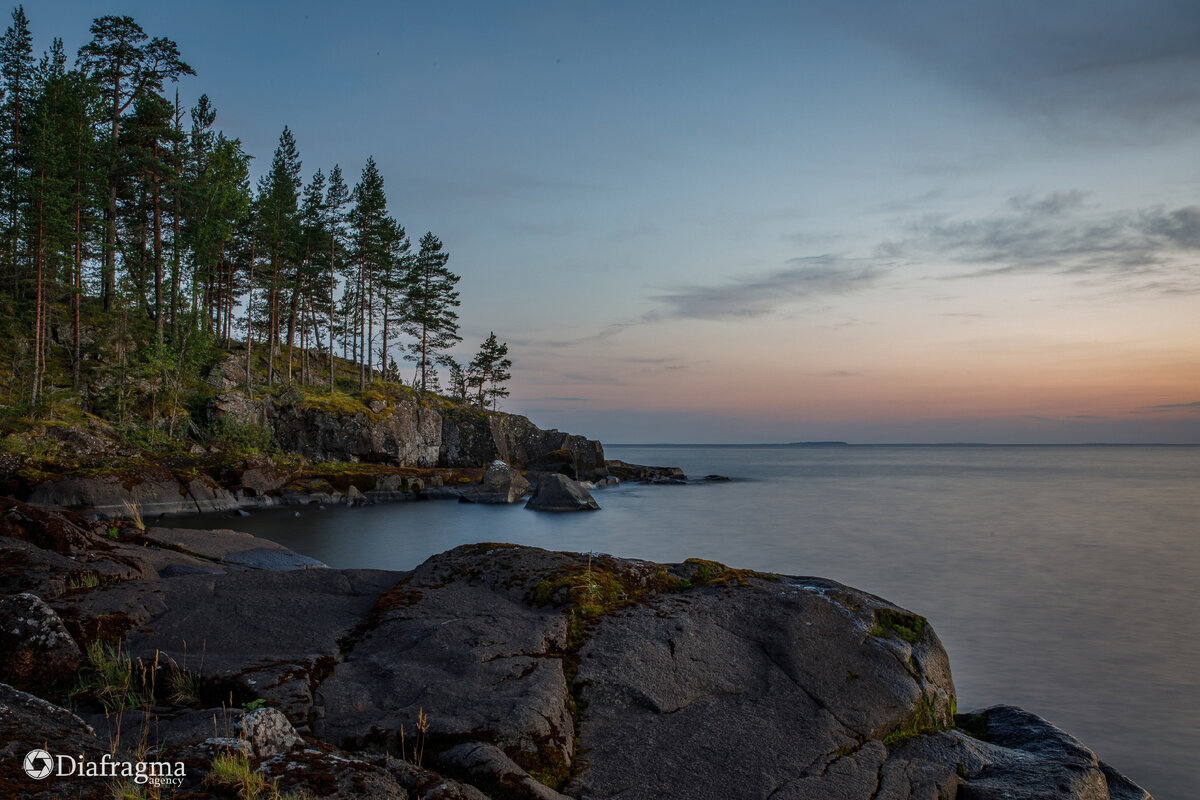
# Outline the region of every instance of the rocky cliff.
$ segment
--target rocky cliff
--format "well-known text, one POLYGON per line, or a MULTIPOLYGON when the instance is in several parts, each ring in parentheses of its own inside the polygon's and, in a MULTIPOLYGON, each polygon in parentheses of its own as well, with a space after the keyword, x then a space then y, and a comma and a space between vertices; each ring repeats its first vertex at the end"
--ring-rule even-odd
MULTIPOLYGON (((51 428, 64 444, 78 451, 86 445, 88 474, 40 478, 24 487, 10 486, 10 494, 42 507, 82 510, 100 518, 153 517, 314 502, 328 504, 412 499, 427 487, 438 487, 448 477, 459 479, 472 476, 439 474, 448 470, 481 471, 497 459, 520 471, 561 473, 574 478, 595 480, 608 474, 602 444, 579 435, 541 429, 525 417, 433 400, 378 393, 360 398, 324 395, 306 396, 294 387, 255 399, 234 388, 218 394, 208 411, 213 422, 235 431, 252 429, 267 435, 277 451, 301 456, 309 465, 282 466, 265 457, 222 463, 200 448, 192 461, 175 459, 170 467, 135 458, 123 462, 115 432, 51 428), (354 480, 339 476, 336 487, 323 473, 321 464, 355 464, 373 468, 356 471, 354 480)), ((14 457, 0 472, 14 472, 21 460, 14 457)))
POLYGON ((0 612, 38 630, 0 643, 0 727, 7 763, 0 791, 19 797, 109 797, 108 783, 64 778, 26 779, 17 764, 35 746, 53 753, 128 756, 140 746, 187 768, 179 790, 194 798, 235 796, 216 766, 233 753, 269 788, 315 798, 597 798, 654 799, 988 800, 1007 797, 1052 800, 1146 800, 1150 797, 1069 735, 1034 715, 1006 705, 958 715, 948 657, 927 619, 871 595, 824 579, 753 573, 702 560, 665 564, 496 544, 467 545, 434 557, 411 572, 324 569, 236 532, 125 531, 114 541, 85 521, 6 501, 0 519, 0 587, 9 595, 0 612), (137 680, 120 703, 96 685, 96 640, 115 647, 174 689, 149 697, 137 680), (77 671, 74 714, 58 704, 77 671), (56 664, 54 676, 19 668, 35 661, 56 664))
POLYGON ((545 459, 568 461, 577 478, 604 473, 605 463, 601 443, 561 431, 540 429, 526 417, 467 406, 380 394, 360 402, 346 397, 340 404, 319 396, 306 398, 298 392, 285 392, 277 397, 254 401, 238 390, 223 392, 214 402, 210 413, 216 420, 230 420, 243 425, 266 424, 278 448, 300 454, 314 461, 366 462, 405 467, 482 467, 498 459, 520 469, 535 467, 545 459))

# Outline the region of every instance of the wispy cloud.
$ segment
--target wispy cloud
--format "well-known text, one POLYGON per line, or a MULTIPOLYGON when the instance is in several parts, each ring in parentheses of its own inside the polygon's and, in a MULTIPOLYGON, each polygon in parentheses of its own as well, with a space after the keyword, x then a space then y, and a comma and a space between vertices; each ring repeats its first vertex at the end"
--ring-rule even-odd
POLYGON ((1189 410, 1200 411, 1200 401, 1159 405, 1143 406, 1136 410, 1143 412, 1157 413, 1181 410, 1189 410))
POLYGON ((975 98, 999 105, 1014 119, 1024 119, 1048 138, 1077 146, 1082 142, 1190 136, 1200 116, 1200 6, 1192 0, 1150 0, 1098 4, 1093 0, 1072 0, 1051 4, 1019 1, 973 5, 951 16, 935 0, 917 0, 904 4, 846 4, 837 12, 853 30, 876 40, 950 82, 965 86, 975 98))
POLYGON ((992 215, 969 219, 956 219, 945 215, 924 217, 911 226, 912 239, 884 243, 879 249, 881 255, 912 260, 934 258, 979 267, 948 277, 961 278, 1037 272, 1081 275, 1118 275, 1140 281, 1129 288, 1172 294, 1200 292, 1200 281, 1189 258, 1200 255, 1200 206, 1174 208, 1154 207, 1118 212, 1096 212, 1088 206, 1086 193, 1068 190, 1039 197, 1024 195, 1011 198, 1006 207, 992 215))
POLYGON ((843 295, 870 288, 889 270, 873 261, 851 260, 826 255, 817 257, 791 259, 788 268, 767 274, 737 278, 719 285, 685 287, 652 297, 662 306, 647 313, 643 320, 651 322, 675 319, 731 320, 760 317, 776 310, 785 304, 825 297, 843 295))

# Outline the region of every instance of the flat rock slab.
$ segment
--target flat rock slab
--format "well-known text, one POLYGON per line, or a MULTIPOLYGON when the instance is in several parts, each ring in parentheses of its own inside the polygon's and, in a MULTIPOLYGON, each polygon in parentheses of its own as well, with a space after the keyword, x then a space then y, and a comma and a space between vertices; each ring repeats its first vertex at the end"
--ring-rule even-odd
POLYGON ((61 598, 55 605, 81 629, 91 620, 117 619, 127 625, 126 646, 132 657, 173 664, 205 679, 237 686, 242 697, 264 697, 277 703, 297 727, 306 727, 314 672, 320 664, 331 664, 341 657, 339 643, 368 618, 378 598, 404 573, 361 570, 318 569, 286 572, 240 571, 216 575, 189 575, 162 581, 133 581, 99 588, 83 595, 61 598))
POLYGON ((252 569, 278 570, 299 569, 325 566, 322 562, 296 553, 277 543, 246 533, 227 529, 210 530, 152 527, 144 531, 143 538, 154 545, 168 548, 214 562, 252 569))

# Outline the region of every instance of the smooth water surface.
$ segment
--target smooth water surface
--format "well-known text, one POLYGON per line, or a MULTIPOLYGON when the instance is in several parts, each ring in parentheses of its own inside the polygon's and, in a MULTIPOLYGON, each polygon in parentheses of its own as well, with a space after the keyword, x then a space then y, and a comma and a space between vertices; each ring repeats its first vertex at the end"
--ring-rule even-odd
POLYGON ((784 446, 610 446, 606 455, 634 463, 680 466, 692 477, 714 472, 735 478, 733 482, 683 486, 624 486, 595 492, 603 511, 589 514, 545 515, 520 508, 429 502, 340 509, 264 512, 245 518, 192 518, 188 526, 231 527, 264 536, 336 567, 409 569, 433 554, 467 542, 501 541, 668 561, 696 556, 767 571, 830 578, 872 592, 928 617, 949 652, 962 710, 1003 702, 1022 706, 1078 736, 1103 758, 1163 800, 1191 799, 1200 783, 1200 474, 1200 447, 1082 446, 1069 447, 941 446, 788 447, 784 446))

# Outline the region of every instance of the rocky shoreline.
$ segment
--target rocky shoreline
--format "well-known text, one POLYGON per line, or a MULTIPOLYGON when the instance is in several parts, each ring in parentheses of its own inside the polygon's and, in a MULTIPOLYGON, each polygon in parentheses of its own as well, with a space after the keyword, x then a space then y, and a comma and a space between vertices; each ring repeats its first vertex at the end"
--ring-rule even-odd
POLYGON ((1149 796, 1072 737, 1030 713, 1005 705, 959 714, 947 655, 928 620, 872 595, 823 579, 755 573, 701 560, 667 564, 498 544, 460 546, 407 572, 331 569, 249 534, 99 522, 6 499, 0 501, 0 726, 8 768, 0 778, 0 796, 108 798, 120 778, 27 778, 19 764, 34 747, 88 761, 152 759, 181 767, 183 777, 137 797, 480 798, 797 798, 990 800, 1008 797, 1146 800, 1149 796), (129 684, 117 692, 101 680, 102 667, 125 658, 131 667, 129 684), (242 765, 245 781, 230 784, 228 764, 242 765))

